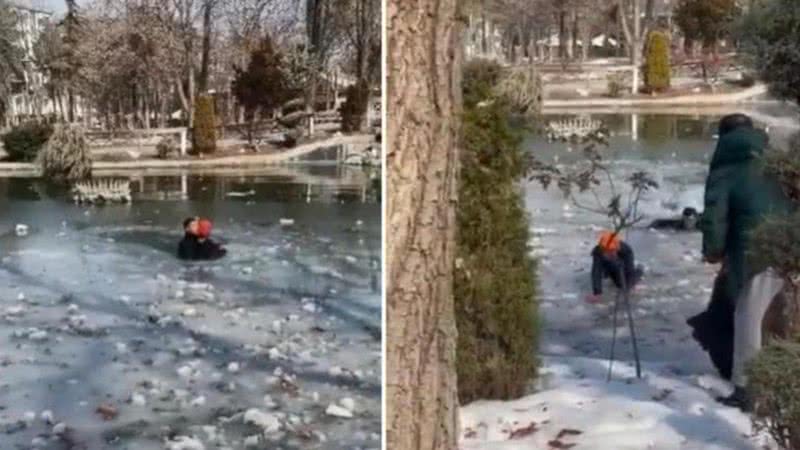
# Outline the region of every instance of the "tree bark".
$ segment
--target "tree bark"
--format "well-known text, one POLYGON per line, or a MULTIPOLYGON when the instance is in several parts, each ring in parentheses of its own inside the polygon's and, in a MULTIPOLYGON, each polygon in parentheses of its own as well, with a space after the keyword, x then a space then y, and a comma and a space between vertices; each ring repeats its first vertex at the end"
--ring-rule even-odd
POLYGON ((216 3, 216 0, 205 0, 203 4, 203 35, 200 73, 198 77, 198 88, 199 92, 204 93, 208 90, 209 70, 210 63, 211 43, 212 17, 213 9, 216 3))
POLYGON ((457 446, 457 393, 455 363, 456 333, 452 290, 455 247, 455 206, 457 198, 458 146, 460 100, 461 25, 458 18, 457 0, 388 0, 387 5, 387 68, 388 129, 387 154, 387 236, 386 252, 387 264, 386 388, 387 448, 410 450, 454 450, 457 446))

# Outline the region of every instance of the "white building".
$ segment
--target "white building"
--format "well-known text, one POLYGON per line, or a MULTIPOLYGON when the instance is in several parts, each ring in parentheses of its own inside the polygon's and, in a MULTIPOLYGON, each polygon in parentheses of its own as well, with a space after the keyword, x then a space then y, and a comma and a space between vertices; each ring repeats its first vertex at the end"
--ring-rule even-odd
POLYGON ((52 114, 55 112, 55 106, 45 90, 46 76, 36 69, 35 62, 34 47, 41 34, 53 19, 53 13, 33 6, 32 1, 27 1, 14 1, 9 2, 17 17, 17 26, 20 36, 17 44, 23 51, 22 67, 23 71, 23 79, 17 79, 13 84, 13 93, 10 99, 7 119, 12 124, 16 124, 28 118, 52 114))

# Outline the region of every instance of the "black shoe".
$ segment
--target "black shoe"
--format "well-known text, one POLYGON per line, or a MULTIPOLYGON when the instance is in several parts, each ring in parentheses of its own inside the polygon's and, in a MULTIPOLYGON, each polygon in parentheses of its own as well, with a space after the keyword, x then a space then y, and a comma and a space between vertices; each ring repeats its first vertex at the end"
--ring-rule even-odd
POLYGON ((740 409, 744 412, 751 412, 751 403, 749 395, 745 388, 736 386, 733 393, 727 397, 719 397, 715 400, 727 406, 740 409))

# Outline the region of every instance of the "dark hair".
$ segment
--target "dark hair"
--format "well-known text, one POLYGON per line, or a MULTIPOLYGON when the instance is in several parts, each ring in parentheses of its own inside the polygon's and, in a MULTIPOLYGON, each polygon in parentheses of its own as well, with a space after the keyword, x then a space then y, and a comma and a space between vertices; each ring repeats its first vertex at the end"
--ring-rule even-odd
POLYGON ((688 207, 683 209, 682 216, 686 217, 695 216, 699 216, 698 212, 695 208, 691 207, 688 207))
POLYGON ((727 115, 720 120, 718 132, 720 137, 739 128, 745 128, 752 129, 754 126, 752 119, 747 115, 739 113, 727 115))
POLYGON ((186 229, 190 224, 192 222, 196 220, 196 217, 188 217, 190 218, 186 218, 183 222, 183 228, 186 229))

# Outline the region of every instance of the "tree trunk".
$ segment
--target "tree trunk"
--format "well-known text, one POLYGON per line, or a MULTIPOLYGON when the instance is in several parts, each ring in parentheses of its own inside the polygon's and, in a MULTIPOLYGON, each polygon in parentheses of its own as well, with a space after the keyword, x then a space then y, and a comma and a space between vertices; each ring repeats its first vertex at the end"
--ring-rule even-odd
POLYGON ((387 152, 387 234, 392 237, 387 243, 386 408, 387 448, 410 450, 452 450, 457 448, 457 393, 455 363, 456 333, 452 290, 455 247, 455 207, 457 196, 458 152, 457 148, 460 107, 460 68, 462 44, 456 0, 388 0, 387 5, 387 24, 388 46, 387 103, 389 108, 387 152))
POLYGON ((482 13, 481 18, 481 57, 485 57, 488 52, 487 39, 487 34, 486 27, 487 25, 485 13, 482 13))
POLYGON ((212 16, 213 8, 216 0, 205 0, 203 7, 203 38, 202 45, 201 66, 200 73, 198 77, 198 88, 199 92, 204 93, 208 90, 209 68, 210 64, 211 40, 212 16))
POLYGON ((566 11, 563 9, 558 12, 559 36, 559 57, 562 59, 566 58, 567 54, 568 40, 568 33, 566 23, 566 11))

